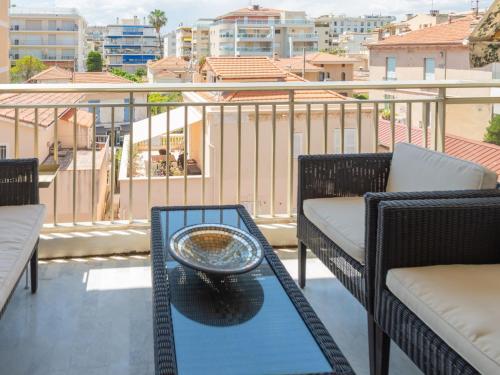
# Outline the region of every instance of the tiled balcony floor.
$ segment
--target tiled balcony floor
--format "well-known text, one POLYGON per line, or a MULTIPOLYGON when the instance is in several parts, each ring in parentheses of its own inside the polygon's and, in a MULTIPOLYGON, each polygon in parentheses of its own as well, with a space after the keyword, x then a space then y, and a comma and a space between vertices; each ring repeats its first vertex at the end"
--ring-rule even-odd
MULTIPOLYGON (((153 358, 152 323, 149 257, 137 255, 128 257, 93 258, 44 262, 40 265, 39 291, 34 297, 24 287, 24 278, 18 287, 0 322, 0 375, 120 374, 147 375, 154 373, 153 358)), ((357 374, 368 374, 367 346, 365 314, 361 306, 340 284, 319 261, 311 256, 308 262, 308 281, 304 293, 341 348, 357 374)), ((420 374, 417 368, 393 345, 391 356, 391 374, 420 374)), ((296 250, 282 250, 277 251, 289 271, 295 279, 297 275, 296 250)))

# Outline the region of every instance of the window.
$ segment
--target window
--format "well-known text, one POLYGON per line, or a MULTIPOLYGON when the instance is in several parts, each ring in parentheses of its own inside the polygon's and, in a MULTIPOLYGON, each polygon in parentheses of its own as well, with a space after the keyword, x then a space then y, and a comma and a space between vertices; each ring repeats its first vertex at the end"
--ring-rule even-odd
POLYGON ((435 80, 435 59, 433 58, 425 58, 424 61, 424 79, 427 80, 435 80))
MULTIPOLYGON (((356 153, 356 129, 348 128, 344 128, 344 153, 356 153)), ((334 138, 334 153, 341 153, 341 134, 340 129, 334 129, 333 140, 334 138)))
POLYGON ((0 160, 7 159, 7 145, 3 144, 4 145, 0 145, 0 160))
POLYGON ((386 80, 396 80, 396 58, 394 57, 386 57, 386 80))
POLYGON ((298 156, 303 154, 303 133, 294 133, 293 142, 293 156, 296 160, 298 157, 298 156))
MULTIPOLYGON (((95 107, 96 119, 96 123, 100 123, 100 107, 95 107)), ((91 104, 97 104, 101 102, 98 100, 89 100, 88 103, 91 104)), ((91 113, 93 113, 93 106, 90 106, 88 110, 91 113)))
POLYGON ((343 72, 341 74, 341 81, 345 81, 346 79, 346 74, 347 73, 343 72))

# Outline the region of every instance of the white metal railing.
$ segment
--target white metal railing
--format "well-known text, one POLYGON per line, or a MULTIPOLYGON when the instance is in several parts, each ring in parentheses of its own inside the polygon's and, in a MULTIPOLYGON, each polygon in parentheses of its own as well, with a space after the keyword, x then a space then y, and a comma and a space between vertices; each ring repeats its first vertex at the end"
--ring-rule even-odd
POLYGON ((2 103, 0 109, 13 109, 13 158, 29 156, 21 147, 21 129, 24 119, 19 112, 28 109, 34 112, 34 125, 25 127, 32 130, 33 138, 30 146, 23 131, 23 146, 32 150, 32 155, 40 155, 43 144, 41 132, 52 127, 49 139, 54 161, 59 162, 61 147, 71 150, 73 169, 59 172, 53 184, 52 219, 54 226, 68 221, 74 226, 87 221, 95 224, 102 221, 129 226, 147 220, 152 205, 189 204, 218 204, 241 203, 246 205, 254 217, 275 219, 294 217, 297 176, 296 153, 380 152, 380 111, 387 107, 389 132, 386 148, 391 151, 396 141, 396 126, 404 125, 409 142, 420 131, 423 146, 445 151, 446 107, 452 105, 491 105, 500 103, 500 98, 487 95, 449 95, 450 90, 463 89, 500 88, 500 80, 484 81, 437 81, 303 82, 146 84, 0 84, 0 93, 58 93, 127 94, 128 104, 121 100, 103 103, 2 103), (347 98, 305 100, 301 95, 301 90, 331 90, 336 92, 381 90, 394 93, 425 91, 425 95, 392 99, 376 96, 366 100, 347 98), (70 124, 58 116, 69 109, 90 109, 92 122, 87 134, 91 141, 87 148, 79 146, 77 136, 80 132, 77 111, 70 124), (280 97, 246 101, 218 101, 224 93, 251 91, 281 93, 280 97), (185 96, 184 102, 150 103, 137 101, 138 97, 151 92, 182 92, 185 96), (128 132, 122 149, 116 147, 117 111, 129 112, 128 132), (111 112, 109 139, 97 136, 96 113, 105 109, 111 112), (48 128, 39 124, 40 110, 54 110, 53 122, 48 128), (134 125, 134 112, 146 109, 142 129, 134 125), (118 184, 120 189, 120 209, 117 216, 112 197, 118 184), (78 207, 82 200, 91 207, 89 217, 83 217, 78 207), (84 179, 77 169, 81 162, 89 165, 88 179, 84 179), (422 130, 411 121, 416 111, 422 111, 422 130), (62 204, 71 211, 69 220, 59 219, 62 204), (61 139, 72 128, 73 137, 65 146, 60 146, 61 139), (153 116, 153 108, 166 111, 158 130, 159 117, 153 116), (71 175, 68 191, 62 190, 64 173, 71 175), (403 106, 406 120, 399 125, 401 114, 396 107, 403 106), (214 93, 212 101, 200 92, 214 93), (115 157, 121 152, 122 158, 119 164, 115 157), (352 130, 352 140, 345 137, 352 130), (81 158, 79 151, 87 152, 81 158), (85 190, 89 196, 81 196, 85 190), (101 200, 109 195, 108 201, 101 200))

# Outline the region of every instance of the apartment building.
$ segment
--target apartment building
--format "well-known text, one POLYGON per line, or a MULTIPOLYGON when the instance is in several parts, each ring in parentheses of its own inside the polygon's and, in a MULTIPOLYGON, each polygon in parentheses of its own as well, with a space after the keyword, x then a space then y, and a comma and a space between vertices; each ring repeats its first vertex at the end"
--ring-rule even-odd
POLYGON ((187 60, 191 59, 192 49, 192 27, 180 25, 175 31, 176 37, 176 57, 181 58, 187 60))
POLYGON ((191 82, 191 73, 189 67, 190 64, 183 58, 173 56, 171 57, 165 57, 156 61, 152 61, 147 64, 147 77, 149 83, 172 83, 191 82))
POLYGON ((107 30, 104 36, 104 55, 105 63, 108 69, 117 68, 133 73, 139 68, 146 68, 147 61, 159 59, 161 57, 161 53, 155 29, 151 26, 141 22, 137 16, 131 19, 117 19, 116 24, 107 25, 107 30))
POLYGON ((0 45, 5 47, 0 50, 0 83, 9 83, 9 56, 8 52, 9 40, 9 15, 8 11, 9 7, 9 1, 2 1, 0 4, 0 45))
MULTIPOLYGON (((370 53, 370 80, 480 80, 490 80, 498 77, 499 68, 498 63, 492 63, 480 68, 470 68, 468 39, 472 31, 479 21, 474 17, 463 17, 433 26, 424 28, 399 35, 392 36, 368 45, 370 53)), ((447 105, 446 110, 447 131, 452 134, 479 141, 483 139, 485 128, 494 113, 494 106, 490 104, 468 104, 466 105, 447 105)), ((413 105, 410 119, 406 118, 407 111, 406 104, 398 104, 395 108, 395 116, 397 120, 407 123, 411 120, 411 125, 415 127, 433 127, 436 123, 436 106, 413 105)), ((400 90, 392 92, 374 90, 370 94, 370 98, 399 99, 403 100, 435 96, 437 92, 431 92, 423 90, 400 90)), ((478 88, 474 89, 447 89, 447 95, 495 96, 494 89, 490 88, 478 88)))
POLYGON ((176 55, 176 30, 172 30, 172 31, 168 33, 164 36, 164 40, 163 47, 164 48, 163 55, 165 57, 175 57, 176 55))
POLYGON ((357 16, 353 17, 344 15, 335 15, 321 16, 320 18, 329 20, 330 27, 333 38, 334 37, 346 32, 362 33, 369 32, 388 24, 396 20, 394 16, 373 15, 357 16))
POLYGON ((51 66, 55 65, 78 71, 84 70, 85 48, 85 35, 86 23, 84 19, 75 8, 51 8, 43 9, 10 7, 10 58, 12 65, 17 59, 27 56, 33 56, 43 61, 44 65, 51 66))
POLYGON ((345 32, 338 37, 336 45, 339 49, 344 50, 346 54, 351 55, 368 55, 368 51, 367 44, 375 41, 374 33, 362 32, 345 32))
POLYGON ((203 57, 209 56, 210 52, 210 27, 214 21, 213 19, 200 19, 195 22, 192 28, 192 56, 195 61, 199 61, 203 57))
POLYGON ((210 29, 210 56, 267 56, 290 57, 307 52, 313 52, 318 51, 318 36, 315 32, 313 21, 307 17, 304 11, 293 11, 265 8, 258 5, 254 5, 249 7, 236 10, 216 18, 210 29))
POLYGON ((86 43, 87 53, 91 51, 95 51, 103 54, 104 35, 106 32, 106 26, 88 26, 86 32, 86 43))

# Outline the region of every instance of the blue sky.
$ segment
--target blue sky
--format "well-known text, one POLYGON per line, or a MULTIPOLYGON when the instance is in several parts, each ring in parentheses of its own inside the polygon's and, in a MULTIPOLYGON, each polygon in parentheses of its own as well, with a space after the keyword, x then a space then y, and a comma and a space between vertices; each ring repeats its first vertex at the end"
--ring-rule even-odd
MULTIPOLYGON (((249 6, 250 0, 118 0, 11 0, 11 4, 24 7, 76 7, 90 24, 104 25, 115 21, 116 17, 129 17, 135 15, 142 17, 147 15, 149 11, 156 8, 164 10, 167 14, 169 21, 166 29, 170 30, 176 27, 181 22, 188 25, 199 18, 216 16, 237 8, 249 6)), ((353 15, 374 14, 384 13, 400 17, 407 13, 425 12, 432 8, 433 0, 356 0, 352 1, 338 0, 287 0, 275 1, 264 0, 253 2, 266 6, 294 10, 305 10, 311 17, 329 13, 353 15)), ((468 10, 471 5, 470 0, 434 0, 434 8, 439 9, 443 12, 468 10)), ((480 8, 486 8, 491 4, 492 0, 479 0, 480 8)))

